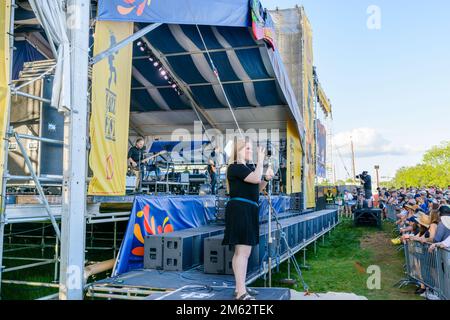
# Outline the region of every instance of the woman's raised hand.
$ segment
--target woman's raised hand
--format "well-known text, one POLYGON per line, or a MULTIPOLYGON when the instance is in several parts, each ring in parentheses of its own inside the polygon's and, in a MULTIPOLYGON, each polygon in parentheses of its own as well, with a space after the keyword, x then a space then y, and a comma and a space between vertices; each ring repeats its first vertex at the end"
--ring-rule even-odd
POLYGON ((266 151, 264 147, 258 147, 257 156, 257 163, 262 165, 264 161, 266 155, 265 151, 266 151))

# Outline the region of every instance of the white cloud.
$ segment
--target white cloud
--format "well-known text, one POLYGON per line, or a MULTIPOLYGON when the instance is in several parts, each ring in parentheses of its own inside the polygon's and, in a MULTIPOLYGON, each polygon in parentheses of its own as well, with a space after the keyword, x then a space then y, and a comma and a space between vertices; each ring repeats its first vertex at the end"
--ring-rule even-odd
POLYGON ((403 143, 395 143, 382 135, 377 129, 364 127, 362 128, 357 128, 350 131, 342 132, 335 135, 333 139, 333 143, 334 149, 340 153, 342 157, 351 157, 351 137, 353 140, 356 158, 360 158, 382 156, 400 156, 414 154, 425 151, 421 148, 416 147, 403 143))

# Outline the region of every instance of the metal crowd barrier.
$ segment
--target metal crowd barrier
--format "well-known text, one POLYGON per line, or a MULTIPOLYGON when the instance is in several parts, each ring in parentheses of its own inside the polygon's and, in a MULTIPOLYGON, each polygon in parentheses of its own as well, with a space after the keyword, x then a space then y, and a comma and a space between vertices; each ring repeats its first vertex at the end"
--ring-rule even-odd
POLYGON ((441 299, 450 300, 450 251, 446 249, 437 249, 431 252, 428 251, 430 245, 421 243, 416 241, 407 241, 406 245, 404 246, 407 271, 408 277, 420 283, 433 290, 441 299))
POLYGON ((387 219, 391 221, 395 221, 397 220, 395 206, 391 205, 386 205, 387 214, 387 219))

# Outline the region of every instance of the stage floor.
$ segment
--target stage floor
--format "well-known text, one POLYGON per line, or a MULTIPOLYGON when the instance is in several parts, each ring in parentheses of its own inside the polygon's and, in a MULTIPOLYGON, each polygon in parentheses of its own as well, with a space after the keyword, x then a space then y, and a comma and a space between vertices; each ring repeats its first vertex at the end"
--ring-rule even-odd
MULTIPOLYGON (((105 279, 95 282, 95 286, 100 286, 104 285, 109 286, 138 287, 143 287, 158 290, 175 290, 185 286, 234 286, 234 279, 233 275, 225 275, 207 274, 203 273, 203 266, 198 266, 200 267, 185 271, 169 271, 150 269, 144 269, 131 271, 119 276, 105 279)), ((257 273, 249 274, 247 278, 250 280, 255 277, 257 273)))
MULTIPOLYGON (((183 287, 175 291, 168 293, 157 293, 149 296, 144 300, 171 300, 184 301, 188 300, 193 301, 216 300, 234 300, 234 287, 228 287, 224 286, 216 287, 211 287, 202 285, 204 286, 189 286, 183 287)), ((255 298, 259 301, 290 300, 290 289, 284 288, 253 288, 258 291, 258 294, 255 298)))
MULTIPOLYGON (((117 276, 100 280, 90 284, 88 288, 88 296, 93 297, 117 299, 154 299, 161 297, 170 292, 176 291, 186 287, 203 288, 201 291, 210 290, 211 287, 234 288, 234 279, 233 275, 207 274, 203 273, 203 265, 194 268, 184 271, 169 271, 150 269, 140 269, 127 272, 117 276)), ((294 254, 304 248, 335 228, 339 222, 337 220, 336 223, 327 227, 312 237, 292 248, 294 254)), ((299 217, 299 221, 313 219, 337 210, 321 210, 323 211, 310 212, 299 217)), ((247 284, 250 284, 263 275, 267 270, 261 269, 247 275, 247 284)), ((279 264, 288 258, 287 253, 281 256, 278 262, 279 264)))

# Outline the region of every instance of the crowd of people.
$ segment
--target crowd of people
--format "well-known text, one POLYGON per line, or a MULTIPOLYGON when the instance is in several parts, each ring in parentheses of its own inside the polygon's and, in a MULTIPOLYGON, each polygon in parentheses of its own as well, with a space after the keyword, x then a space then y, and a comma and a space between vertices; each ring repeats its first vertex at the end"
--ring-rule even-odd
MULTIPOLYGON (((428 251, 432 252, 438 248, 450 248, 450 185, 445 189, 434 187, 412 188, 414 187, 396 189, 378 188, 376 192, 367 200, 364 196, 364 192, 355 189, 351 191, 345 190, 344 194, 338 200, 340 205, 342 217, 352 217, 352 212, 359 207, 372 207, 381 209, 383 213, 383 217, 395 221, 400 236, 391 240, 393 244, 398 245, 404 244, 408 241, 417 241, 424 244, 429 244, 428 251)), ((417 294, 423 294, 427 290, 422 283, 416 291, 417 294)))

